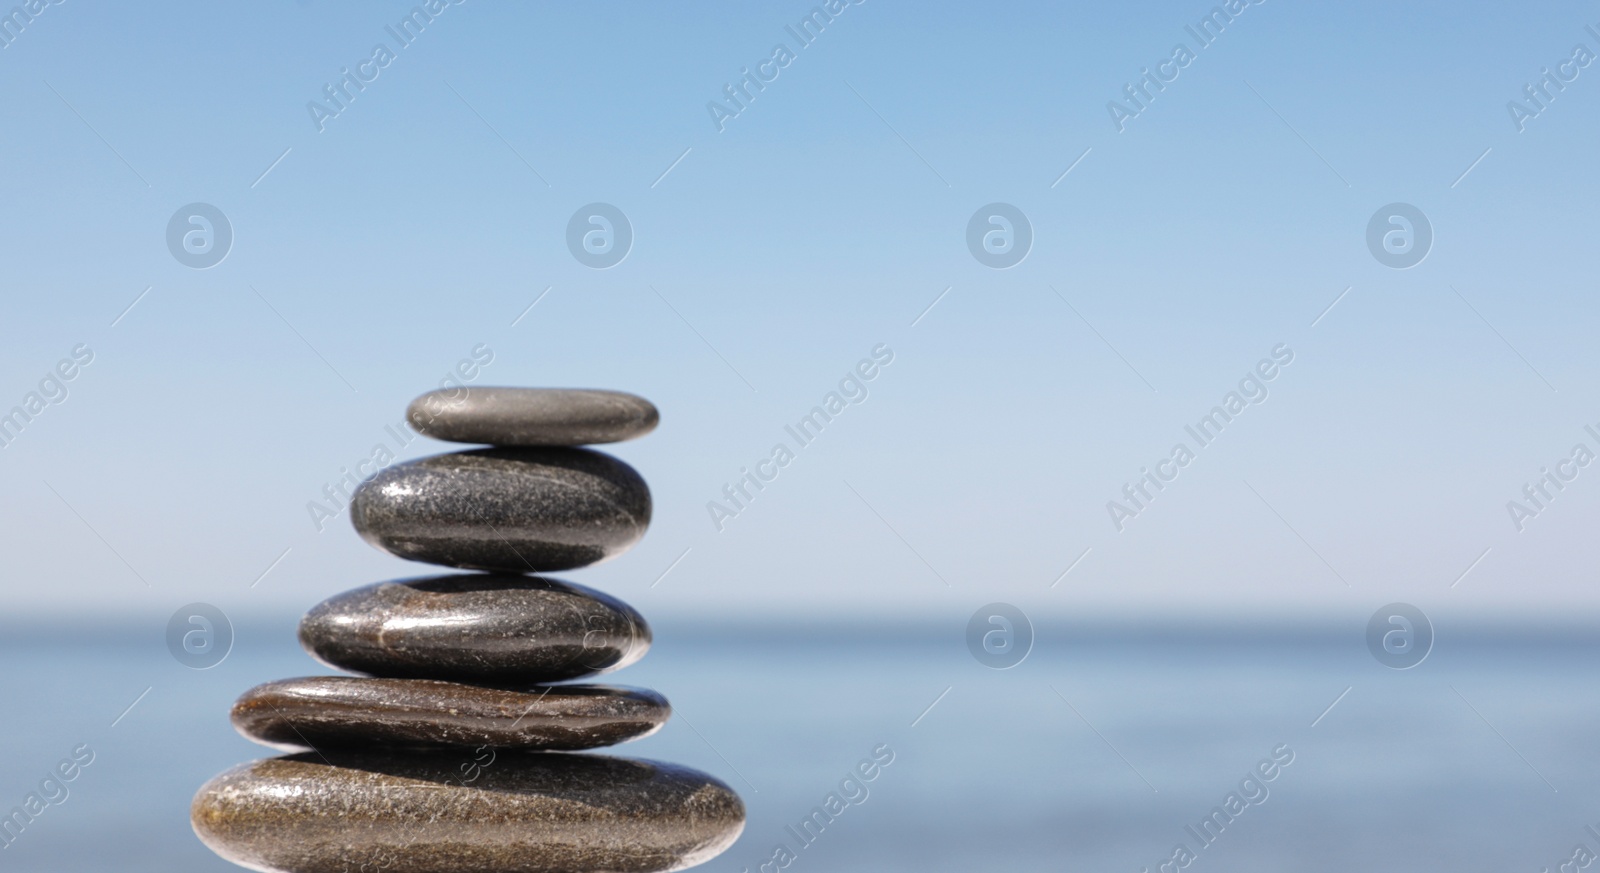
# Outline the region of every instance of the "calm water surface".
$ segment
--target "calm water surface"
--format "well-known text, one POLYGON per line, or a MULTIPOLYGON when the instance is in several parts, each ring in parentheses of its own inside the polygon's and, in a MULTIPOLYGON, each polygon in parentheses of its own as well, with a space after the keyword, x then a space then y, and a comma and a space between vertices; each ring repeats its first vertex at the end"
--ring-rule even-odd
MULTIPOLYGON (((1012 870, 1153 871, 1177 853, 1191 871, 1538 871, 1571 857, 1580 844, 1599 854, 1600 762, 1600 646, 1595 638, 1533 631, 1442 640, 1425 663, 1406 672, 1383 668, 1351 634, 1330 631, 1262 637, 1225 629, 1166 636, 1043 625, 1028 660, 1004 672, 982 667, 968 654, 960 628, 770 630, 715 628, 661 622, 651 655, 614 678, 665 692, 678 714, 664 731, 618 751, 702 768, 743 793, 751 815, 743 838, 706 871, 776 870, 775 853, 789 871, 1012 870), (837 792, 846 805, 811 843, 803 845, 790 830, 837 792), (854 766, 880 748, 894 759, 871 783, 841 785, 854 766), (1225 826, 1202 842, 1193 830, 1217 808, 1233 807, 1225 826), (1272 781, 1249 781, 1253 768, 1277 756, 1272 781)), ((237 736, 226 721, 229 705, 242 690, 269 678, 326 673, 294 645, 292 618, 241 629, 229 659, 209 671, 190 670, 172 660, 162 639, 107 633, 64 635, 39 627, 9 627, 0 643, 4 754, 0 764, 0 810, 21 804, 57 762, 85 744, 95 755, 60 803, 47 807, 0 855, 1 870, 219 871, 237 869, 213 857, 189 831, 186 808, 196 788, 216 772, 267 752, 237 736)))

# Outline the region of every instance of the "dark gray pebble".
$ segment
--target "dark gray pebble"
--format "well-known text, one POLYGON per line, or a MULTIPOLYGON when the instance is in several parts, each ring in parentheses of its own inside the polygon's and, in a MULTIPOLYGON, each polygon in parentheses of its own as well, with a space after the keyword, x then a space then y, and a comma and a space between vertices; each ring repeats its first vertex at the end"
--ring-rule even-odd
POLYGON ((565 751, 598 748, 637 739, 659 730, 670 716, 670 706, 663 697, 652 691, 601 685, 556 685, 519 692, 432 680, 337 677, 308 677, 269 682, 244 693, 232 709, 232 722, 249 739, 286 750, 383 747, 459 747, 565 751))
POLYGON ((651 517, 649 488, 633 468, 609 455, 582 449, 550 448, 546 449, 487 449, 438 455, 387 467, 357 488, 350 505, 351 520, 359 534, 370 543, 403 558, 463 568, 521 572, 565 570, 592 564, 618 555, 642 538, 651 517))
POLYGON ((252 762, 221 774, 201 788, 191 805, 192 826, 203 842, 223 858, 252 869, 293 873, 346 873, 358 870, 442 873, 650 873, 683 869, 711 859, 732 844, 744 827, 744 804, 725 783, 692 769, 649 761, 580 754, 503 752, 465 785, 460 765, 468 759, 461 751, 388 754, 327 751, 252 762))
POLYGON ((552 447, 617 442, 643 436, 655 428, 660 418, 656 407, 644 398, 628 393, 607 390, 494 387, 469 387, 433 391, 419 397, 408 406, 407 421, 421 434, 443 440, 501 446, 552 447))
POLYGON ((329 666, 375 676, 442 679, 471 683, 512 686, 577 678, 615 671, 640 659, 651 645, 651 632, 645 620, 629 605, 598 591, 542 577, 472 573, 383 582, 340 593, 313 607, 299 623, 299 641, 315 658, 329 666))

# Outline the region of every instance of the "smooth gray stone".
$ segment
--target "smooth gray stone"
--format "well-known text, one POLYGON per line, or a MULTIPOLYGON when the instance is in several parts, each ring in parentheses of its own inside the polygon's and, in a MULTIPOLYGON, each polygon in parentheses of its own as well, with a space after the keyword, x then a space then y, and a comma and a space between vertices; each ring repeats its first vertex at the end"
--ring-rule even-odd
POLYGON ((644 737, 662 728, 672 712, 666 699, 653 691, 601 685, 553 685, 519 692, 433 680, 338 677, 307 677, 269 682, 245 692, 232 709, 232 721, 241 734, 263 744, 292 751, 382 747, 455 747, 566 751, 599 748, 644 737))
POLYGON ((381 677, 437 679, 507 686, 572 679, 614 671, 640 660, 653 640, 648 624, 630 605, 597 591, 543 577, 472 573, 383 582, 340 593, 313 607, 299 623, 300 644, 320 661, 332 667, 381 677))
POLYGON ((744 808, 736 793, 719 780, 691 769, 642 760, 579 754, 501 752, 492 763, 470 771, 476 777, 466 783, 461 764, 474 760, 465 751, 389 754, 323 751, 248 763, 217 776, 200 789, 191 807, 191 822, 200 840, 225 859, 256 870, 316 873, 385 870, 395 873, 650 873, 683 869, 709 860, 732 844, 744 827, 744 808))
POLYGON ((555 447, 617 442, 645 435, 655 428, 660 418, 656 407, 644 398, 622 392, 602 390, 493 387, 436 390, 418 397, 408 407, 407 420, 418 433, 438 439, 458 442, 521 447, 555 447))
POLYGON ((606 560, 628 549, 643 536, 651 517, 651 497, 645 481, 626 463, 599 452, 568 448, 494 448, 438 455, 387 467, 362 484, 351 498, 350 515, 355 529, 368 542, 403 558, 463 568, 519 572, 541 572, 570 569, 606 560))

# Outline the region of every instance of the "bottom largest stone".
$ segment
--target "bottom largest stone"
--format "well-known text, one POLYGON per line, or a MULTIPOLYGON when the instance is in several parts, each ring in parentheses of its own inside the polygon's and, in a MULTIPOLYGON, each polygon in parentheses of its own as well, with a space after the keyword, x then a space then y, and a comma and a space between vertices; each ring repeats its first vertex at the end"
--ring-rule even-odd
POLYGON ((466 750, 392 755, 341 752, 311 753, 255 761, 219 775, 200 789, 192 805, 192 824, 202 841, 224 858, 256 870, 313 873, 383 870, 393 873, 581 873, 589 871, 673 871, 707 861, 732 844, 744 826, 744 807, 735 792, 715 778, 691 769, 642 760, 590 755, 466 750))

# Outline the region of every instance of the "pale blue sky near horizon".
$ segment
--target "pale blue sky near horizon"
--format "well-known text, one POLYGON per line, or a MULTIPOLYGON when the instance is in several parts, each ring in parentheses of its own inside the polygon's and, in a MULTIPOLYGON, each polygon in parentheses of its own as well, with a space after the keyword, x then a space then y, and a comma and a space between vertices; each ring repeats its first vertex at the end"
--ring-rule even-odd
MULTIPOLYGON (((0 540, 10 560, 0 613, 166 614, 189 601, 215 602, 231 615, 292 613, 355 584, 439 571, 374 551, 340 518, 318 532, 305 505, 390 436, 406 405, 482 344, 495 354, 474 384, 614 387, 651 398, 663 422, 648 438, 607 448, 651 482, 656 518, 644 542, 614 562, 556 576, 609 591, 653 617, 961 618, 993 600, 1043 614, 1364 615, 1393 600, 1459 615, 1561 617, 1598 610, 1600 467, 1587 468, 1519 533, 1505 505, 1581 442, 1600 452, 1594 262, 1600 66, 1590 65, 1519 132, 1506 104, 1582 44, 1600 52, 1600 3, 1315 6, 1270 0, 1248 6, 1120 133, 1105 107, 1188 35, 1213 4, 955 6, 871 0, 849 5, 720 132, 706 105, 773 50, 813 5, 449 5, 320 132, 306 105, 383 41, 412 3, 104 6, 69 0, 46 7, 0 53, 10 117, 0 133, 0 231, 7 274, 0 413, 18 403, 80 342, 95 358, 0 454, 0 540), (706 507, 880 343, 895 359, 738 517, 717 530, 706 507), (1294 361, 1121 532, 1105 507, 1281 343, 1294 361), (621 208, 636 235, 625 261, 602 271, 579 264, 564 240, 573 211, 595 201, 621 208), (1415 204, 1433 225, 1432 251, 1410 270, 1384 267, 1366 247, 1368 218, 1391 202, 1415 204), (964 242, 969 217, 992 201, 1016 205, 1035 233, 1026 259, 1004 271, 979 264, 964 242), (192 201, 216 205, 233 225, 232 250, 212 269, 187 268, 166 247, 168 218, 192 201)), ((459 449, 417 437, 401 458, 459 449)))

